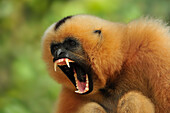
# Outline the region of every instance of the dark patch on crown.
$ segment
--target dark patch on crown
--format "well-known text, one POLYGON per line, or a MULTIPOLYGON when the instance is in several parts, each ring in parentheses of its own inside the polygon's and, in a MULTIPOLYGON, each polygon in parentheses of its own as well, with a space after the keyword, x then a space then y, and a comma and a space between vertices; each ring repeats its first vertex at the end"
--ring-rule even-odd
POLYGON ((71 18, 72 17, 74 16, 68 16, 64 18, 57 22, 56 27, 55 25, 55 30, 56 30, 64 23, 65 23, 66 20, 71 18))

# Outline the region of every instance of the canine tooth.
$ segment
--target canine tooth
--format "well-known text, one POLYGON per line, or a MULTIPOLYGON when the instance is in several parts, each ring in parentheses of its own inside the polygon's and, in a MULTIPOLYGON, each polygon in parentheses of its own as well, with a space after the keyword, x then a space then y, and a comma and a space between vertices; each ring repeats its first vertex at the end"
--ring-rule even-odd
POLYGON ((70 62, 75 62, 69 59, 67 60, 70 62))
POLYGON ((78 90, 74 91, 77 93, 82 93, 78 90))
POLYGON ((70 68, 69 61, 67 58, 66 60, 65 60, 68 67, 70 68))
POLYGON ((57 63, 56 61, 54 64, 54 69, 56 72, 57 63))

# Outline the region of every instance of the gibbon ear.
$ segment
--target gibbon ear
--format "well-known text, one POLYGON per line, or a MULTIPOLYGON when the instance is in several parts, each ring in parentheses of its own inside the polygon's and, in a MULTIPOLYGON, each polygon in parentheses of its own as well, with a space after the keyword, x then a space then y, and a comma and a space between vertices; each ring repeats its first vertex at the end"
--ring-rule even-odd
POLYGON ((100 35, 101 34, 101 30, 95 30, 94 33, 96 33, 100 35))

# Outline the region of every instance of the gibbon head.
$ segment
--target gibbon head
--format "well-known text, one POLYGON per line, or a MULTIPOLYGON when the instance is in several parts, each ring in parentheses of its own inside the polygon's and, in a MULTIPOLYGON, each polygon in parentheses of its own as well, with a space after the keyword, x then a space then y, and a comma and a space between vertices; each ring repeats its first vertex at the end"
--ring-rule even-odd
POLYGON ((68 88, 80 94, 94 93, 105 86, 107 81, 111 80, 116 78, 115 72, 120 70, 122 63, 123 58, 121 48, 121 38, 123 34, 123 25, 109 22, 99 18, 87 15, 78 15, 74 16, 69 16, 63 19, 58 22, 51 25, 46 31, 42 39, 43 58, 47 65, 48 70, 50 74, 57 82, 62 84, 63 86, 68 88))

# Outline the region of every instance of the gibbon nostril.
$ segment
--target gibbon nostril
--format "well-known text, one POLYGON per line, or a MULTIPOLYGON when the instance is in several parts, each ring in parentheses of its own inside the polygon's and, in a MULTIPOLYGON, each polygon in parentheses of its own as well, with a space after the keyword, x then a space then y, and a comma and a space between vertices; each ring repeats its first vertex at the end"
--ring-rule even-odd
POLYGON ((54 57, 59 58, 63 58, 68 57, 68 54, 66 50, 61 48, 56 51, 55 52, 54 57))
POLYGON ((59 56, 64 53, 62 49, 58 49, 57 52, 57 56, 59 56))
POLYGON ((59 48, 60 50, 61 44, 58 44, 52 43, 50 48, 51 50, 51 54, 54 56, 56 56, 56 53, 59 48))

